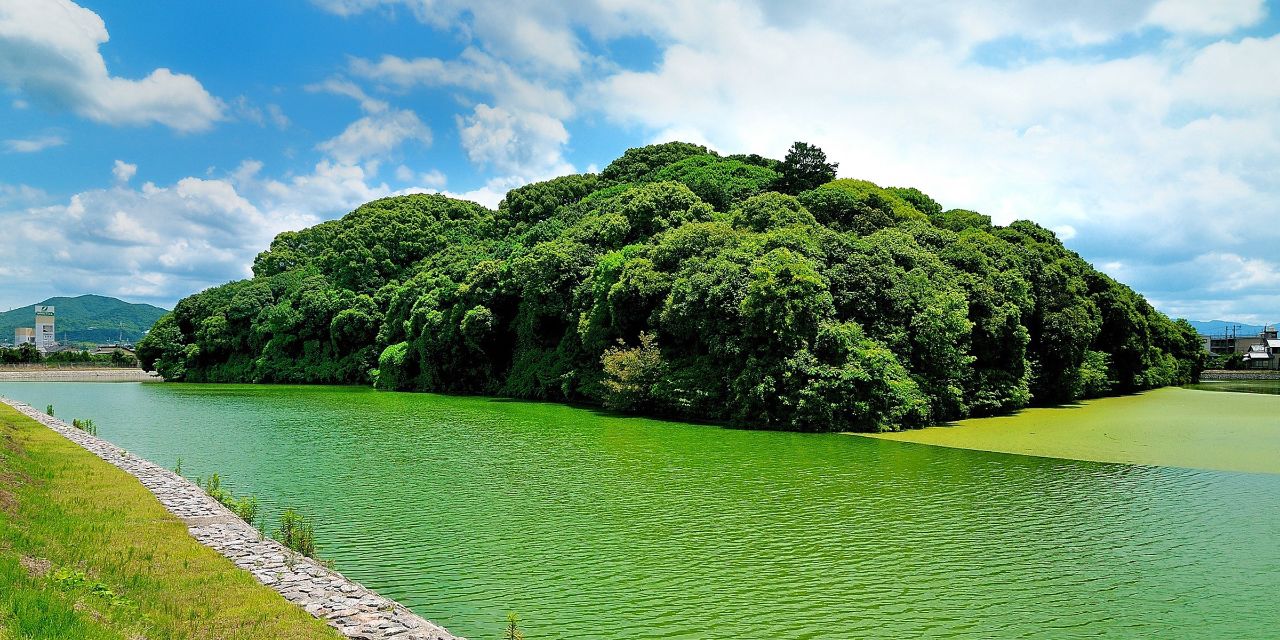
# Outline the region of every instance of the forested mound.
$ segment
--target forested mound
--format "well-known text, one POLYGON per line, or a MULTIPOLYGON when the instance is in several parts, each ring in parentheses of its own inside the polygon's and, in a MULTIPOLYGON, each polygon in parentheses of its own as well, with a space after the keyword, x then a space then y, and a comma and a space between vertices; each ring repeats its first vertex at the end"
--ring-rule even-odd
POLYGON ((893 429, 1190 381, 1198 373, 1200 345, 1189 323, 1171 321, 1129 288, 1093 268, 1047 230, 1027 220, 1000 227, 972 210, 946 210, 919 190, 840 178, 818 148, 797 142, 783 162, 757 156, 722 156, 690 143, 668 143, 629 150, 598 174, 570 175, 512 190, 496 210, 438 195, 414 195, 371 201, 341 219, 281 235, 254 261, 254 278, 213 288, 182 300, 139 345, 141 362, 171 380, 301 383, 373 383, 380 388, 480 394, 595 403, 626 411, 728 422, 742 426, 813 431, 893 429))

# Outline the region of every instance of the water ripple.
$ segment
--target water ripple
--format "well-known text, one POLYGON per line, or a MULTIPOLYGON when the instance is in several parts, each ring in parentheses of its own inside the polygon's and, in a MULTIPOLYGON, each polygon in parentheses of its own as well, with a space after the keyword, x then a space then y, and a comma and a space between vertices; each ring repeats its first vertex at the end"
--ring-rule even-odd
POLYGON ((342 571, 466 636, 496 637, 507 611, 520 611, 531 638, 784 638, 1265 637, 1275 630, 1280 587, 1280 477, 1053 460, 832 436, 737 431, 609 416, 552 405, 337 389, 27 383, 0 385, 0 393, 40 406, 53 402, 61 415, 94 418, 103 436, 163 465, 182 457, 187 475, 222 474, 236 491, 257 493, 269 516, 290 505, 316 517, 321 550, 342 571))

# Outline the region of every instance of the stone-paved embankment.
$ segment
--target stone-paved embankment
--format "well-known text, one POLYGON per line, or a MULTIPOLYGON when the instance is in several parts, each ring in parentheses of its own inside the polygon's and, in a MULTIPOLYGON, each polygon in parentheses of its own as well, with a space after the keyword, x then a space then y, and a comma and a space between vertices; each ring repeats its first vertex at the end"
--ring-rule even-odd
POLYGON ((43 413, 26 404, 0 397, 1 401, 59 433, 104 460, 136 477, 168 510, 186 523, 192 536, 205 545, 211 547, 309 613, 322 619, 349 638, 372 640, 463 640, 413 613, 395 601, 381 596, 308 558, 298 555, 246 523, 195 485, 179 475, 43 413))

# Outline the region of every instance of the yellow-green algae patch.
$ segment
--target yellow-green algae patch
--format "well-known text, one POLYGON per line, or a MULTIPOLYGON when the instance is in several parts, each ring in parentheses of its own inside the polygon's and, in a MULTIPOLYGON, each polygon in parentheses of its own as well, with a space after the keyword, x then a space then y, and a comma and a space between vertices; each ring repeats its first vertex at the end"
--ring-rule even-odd
POLYGON ((1006 453, 1107 462, 1249 472, 1280 473, 1280 395, 1212 392, 1179 388, 1165 388, 1134 395, 1099 399, 1061 407, 1027 409, 1014 415, 964 420, 953 424, 912 431, 867 435, 890 440, 1006 453))

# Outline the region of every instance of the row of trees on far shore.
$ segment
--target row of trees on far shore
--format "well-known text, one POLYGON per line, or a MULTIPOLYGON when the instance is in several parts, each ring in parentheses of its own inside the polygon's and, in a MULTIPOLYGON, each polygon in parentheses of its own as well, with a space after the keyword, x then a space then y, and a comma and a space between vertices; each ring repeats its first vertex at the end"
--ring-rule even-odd
POLYGON ((89 364, 116 367, 134 367, 138 365, 136 357, 122 350, 116 350, 109 354, 93 354, 86 350, 77 350, 61 351, 49 354, 43 354, 32 344, 23 344, 13 348, 0 347, 0 364, 89 364))
POLYGON ((725 422, 743 426, 814 431, 894 429, 1192 381, 1201 366, 1200 345, 1190 324, 1169 319, 1134 292, 1067 250, 1052 232, 1026 220, 999 227, 979 212, 945 208, 918 189, 835 178, 835 167, 818 148, 798 142, 782 161, 754 155, 721 155, 697 145, 676 142, 631 149, 597 174, 569 175, 511 190, 496 211, 439 195, 408 195, 369 202, 339 220, 279 235, 253 265, 254 277, 188 296, 158 322, 138 348, 142 363, 170 380, 302 383, 372 383, 383 389, 443 391, 601 404, 618 410, 725 422))

